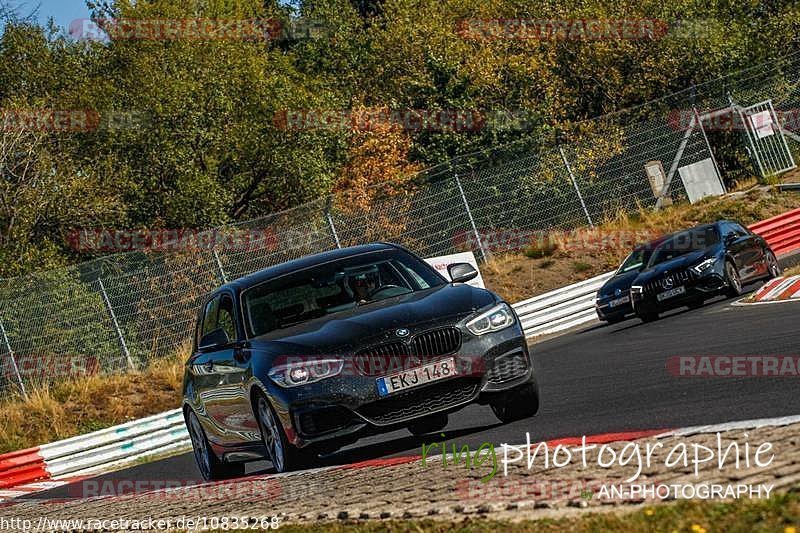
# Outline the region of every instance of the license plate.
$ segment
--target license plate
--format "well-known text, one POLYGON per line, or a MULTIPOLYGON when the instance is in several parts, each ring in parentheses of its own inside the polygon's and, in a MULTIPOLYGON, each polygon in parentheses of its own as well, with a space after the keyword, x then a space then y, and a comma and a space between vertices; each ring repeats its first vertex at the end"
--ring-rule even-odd
POLYGON ((620 298, 610 301, 609 306, 612 307, 618 306, 629 302, 630 301, 630 297, 629 296, 625 296, 620 298))
POLYGON ((657 294, 657 300, 660 301, 685 293, 685 289, 683 286, 679 286, 667 291, 657 294))
POLYGON ((401 390, 413 388, 424 384, 443 379, 448 378, 457 374, 455 362, 455 358, 450 358, 431 363, 391 375, 376 379, 379 395, 385 396, 401 390))

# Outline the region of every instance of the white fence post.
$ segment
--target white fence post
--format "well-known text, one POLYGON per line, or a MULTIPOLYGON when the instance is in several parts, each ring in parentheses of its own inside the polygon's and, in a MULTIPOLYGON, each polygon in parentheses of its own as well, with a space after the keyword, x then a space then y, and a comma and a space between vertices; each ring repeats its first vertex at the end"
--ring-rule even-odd
POLYGON ((126 358, 128 365, 131 369, 135 369, 135 365, 132 359, 122 332, 112 305, 105 289, 102 279, 98 279, 98 283, 104 303, 112 321, 112 325, 117 335, 119 344, 125 358, 126 358))
POLYGON ((18 384, 23 396, 27 399, 28 397, 15 357, 13 350, 11 346, 5 329, 2 320, 0 320, 0 332, 2 335, 2 339, 7 349, 18 384))
POLYGON ((214 257, 215 263, 218 270, 218 274, 223 284, 228 282, 227 277, 216 248, 212 248, 212 252, 214 257))
POLYGON ((559 145, 559 151, 569 176, 571 180, 576 192, 588 222, 591 227, 595 227, 594 226, 593 222, 583 198, 580 190, 571 168, 563 150, 563 148, 559 145))
POLYGON ((454 174, 454 175, 458 189, 470 223, 484 262, 488 260, 488 255, 476 226, 474 219, 458 174, 454 174))

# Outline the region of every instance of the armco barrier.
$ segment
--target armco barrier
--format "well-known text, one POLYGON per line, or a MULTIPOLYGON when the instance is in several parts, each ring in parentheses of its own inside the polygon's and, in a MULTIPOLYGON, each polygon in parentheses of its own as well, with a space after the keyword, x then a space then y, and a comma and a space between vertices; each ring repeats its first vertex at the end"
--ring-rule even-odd
POLYGON ((91 433, 43 445, 39 447, 0 455, 0 489, 44 479, 55 479, 88 475, 111 468, 128 465, 150 456, 186 449, 191 445, 181 410, 176 409, 91 433))
POLYGON ((526 337, 530 337, 558 332, 587 322, 596 319, 595 302, 595 297, 598 290, 615 272, 611 271, 581 282, 552 291, 517 303, 513 306, 520 318, 526 337))
MULTIPOLYGON (((0 455, 0 490, 43 479, 54 479, 84 476, 133 464, 147 457, 190 449, 190 442, 181 411, 177 409, 110 428, 33 448, 0 455)), ((589 279, 513 304, 528 338, 562 331, 595 320, 595 293, 614 273, 608 272, 589 279)), ((800 208, 752 225, 750 229, 764 237, 779 257, 800 249, 800 208)))
POLYGON ((778 256, 788 254, 800 250, 800 208, 754 224, 748 227, 750 230, 762 236, 778 256))

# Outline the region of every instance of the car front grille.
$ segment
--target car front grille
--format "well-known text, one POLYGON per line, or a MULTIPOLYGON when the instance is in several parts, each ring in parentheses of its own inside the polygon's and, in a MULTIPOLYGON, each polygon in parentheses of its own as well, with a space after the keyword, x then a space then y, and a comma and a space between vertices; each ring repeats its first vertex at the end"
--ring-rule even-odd
POLYGON ((358 351, 354 356, 354 365, 363 376, 384 375, 391 372, 397 372, 419 366, 428 360, 437 357, 452 354, 458 351, 462 343, 461 332, 455 327, 446 327, 424 332, 414 336, 408 341, 394 341, 377 345, 358 351))
POLYGON ((358 409, 358 413, 372 423, 378 425, 387 425, 405 421, 469 402, 478 393, 479 381, 471 378, 456 378, 423 387, 406 391, 365 405, 358 409))
POLYGON ((527 371, 528 363, 524 354, 520 351, 498 357, 494 362, 488 373, 488 381, 492 383, 501 383, 512 380, 521 376, 527 371))
POLYGON ((434 330, 422 333, 412 338, 412 348, 415 355, 424 358, 448 355, 457 352, 461 345, 461 332, 455 328, 449 327, 434 330))
POLYGON ((680 270, 647 282, 644 287, 644 292, 649 294, 662 292, 681 285, 694 279, 694 276, 691 270, 680 270), (671 281, 671 286, 668 282, 666 287, 664 286, 664 282, 668 280, 671 281))

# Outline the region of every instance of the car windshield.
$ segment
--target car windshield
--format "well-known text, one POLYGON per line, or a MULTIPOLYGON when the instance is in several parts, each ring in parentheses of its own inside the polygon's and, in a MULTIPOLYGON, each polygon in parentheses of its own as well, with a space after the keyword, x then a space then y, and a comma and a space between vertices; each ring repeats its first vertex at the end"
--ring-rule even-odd
POLYGON ((366 253, 319 265, 277 278, 244 291, 243 298, 247 326, 251 336, 257 336, 381 300, 442 285, 446 282, 428 264, 401 250, 385 251, 366 253))
POLYGON ((715 226, 703 226, 678 233, 668 239, 655 249, 647 266, 651 267, 658 264, 692 252, 704 249, 720 242, 719 233, 715 226))
POLYGON ((647 262, 650 256, 650 249, 643 247, 634 250, 622 263, 617 272, 619 274, 641 269, 647 262))

